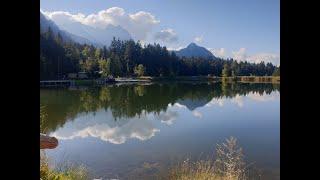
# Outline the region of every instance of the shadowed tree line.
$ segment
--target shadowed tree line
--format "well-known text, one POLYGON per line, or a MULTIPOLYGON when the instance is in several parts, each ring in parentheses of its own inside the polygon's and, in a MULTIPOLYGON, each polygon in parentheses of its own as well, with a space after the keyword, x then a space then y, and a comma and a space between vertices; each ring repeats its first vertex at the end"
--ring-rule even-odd
POLYGON ((154 113, 158 114, 162 111, 166 111, 169 103, 173 104, 177 102, 181 103, 187 106, 188 108, 193 106, 197 107, 202 106, 209 102, 214 98, 218 99, 226 97, 231 98, 237 95, 246 95, 249 93, 269 94, 273 91, 280 91, 280 84, 261 84, 255 83, 251 84, 239 83, 200 83, 196 85, 189 83, 156 83, 158 84, 144 85, 114 85, 95 88, 90 88, 83 90, 53 89, 42 89, 40 92, 40 103, 47 116, 46 121, 42 124, 49 131, 53 131, 57 128, 62 126, 68 120, 72 120, 80 113, 84 113, 95 112, 101 109, 110 110, 113 116, 115 121, 121 121, 121 118, 128 118, 145 113, 154 113))
POLYGON ((90 78, 95 78, 99 76, 99 72, 104 76, 112 75, 115 76, 141 76, 145 75, 150 76, 164 76, 168 77, 177 76, 187 76, 206 75, 210 74, 216 76, 221 76, 225 77, 232 76, 248 76, 252 75, 259 76, 263 76, 280 75, 280 68, 270 63, 266 63, 262 62, 257 64, 246 62, 238 62, 232 59, 223 59, 219 58, 215 59, 195 57, 188 58, 184 57, 180 58, 173 52, 166 49, 158 44, 150 44, 142 46, 140 42, 136 42, 132 40, 123 41, 114 39, 109 47, 97 47, 86 44, 82 45, 69 41, 65 41, 60 34, 54 34, 50 28, 46 30, 40 29, 40 77, 42 80, 67 78, 68 73, 75 73, 81 71, 86 72, 90 78))

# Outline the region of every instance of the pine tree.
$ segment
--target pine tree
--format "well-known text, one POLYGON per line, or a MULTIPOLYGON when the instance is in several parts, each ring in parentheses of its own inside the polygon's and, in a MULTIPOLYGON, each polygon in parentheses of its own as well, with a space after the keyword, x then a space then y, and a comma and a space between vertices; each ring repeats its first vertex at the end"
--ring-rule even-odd
POLYGON ((280 76, 280 66, 278 67, 276 67, 272 75, 273 76, 280 76))
POLYGON ((225 63, 223 67, 222 73, 222 77, 229 77, 230 73, 230 69, 228 63, 225 63))

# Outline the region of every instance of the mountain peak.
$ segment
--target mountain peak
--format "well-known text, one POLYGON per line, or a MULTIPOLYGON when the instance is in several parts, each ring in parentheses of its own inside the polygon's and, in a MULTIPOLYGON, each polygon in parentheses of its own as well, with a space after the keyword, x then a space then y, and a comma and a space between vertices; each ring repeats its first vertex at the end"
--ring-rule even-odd
POLYGON ((180 57, 196 57, 211 58, 215 59, 215 57, 210 51, 203 47, 197 45, 196 43, 192 42, 187 47, 182 49, 178 51, 176 51, 176 54, 180 57))
POLYGON ((190 47, 197 47, 198 45, 196 43, 192 42, 187 46, 187 48, 190 47))

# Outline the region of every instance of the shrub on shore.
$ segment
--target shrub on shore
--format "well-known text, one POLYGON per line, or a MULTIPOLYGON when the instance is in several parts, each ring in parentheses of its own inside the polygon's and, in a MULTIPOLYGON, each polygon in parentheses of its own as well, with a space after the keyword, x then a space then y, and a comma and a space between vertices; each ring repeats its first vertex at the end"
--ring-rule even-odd
POLYGON ((243 159, 243 155, 242 148, 238 147, 236 138, 231 137, 225 141, 227 142, 220 144, 222 145, 217 145, 216 152, 216 159, 199 160, 195 162, 191 162, 187 159, 170 170, 168 179, 173 180, 195 180, 193 179, 202 180, 243 180, 248 179, 245 174, 246 169, 245 168, 245 164, 243 159))

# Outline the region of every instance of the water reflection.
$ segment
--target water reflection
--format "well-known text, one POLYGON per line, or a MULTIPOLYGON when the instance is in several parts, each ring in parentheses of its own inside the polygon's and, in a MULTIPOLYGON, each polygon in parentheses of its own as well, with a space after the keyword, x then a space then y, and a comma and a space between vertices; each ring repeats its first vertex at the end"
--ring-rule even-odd
POLYGON ((151 164, 155 163, 167 168, 170 162, 179 162, 176 160, 192 157, 197 158, 201 155, 211 155, 215 145, 230 136, 237 137, 244 150, 249 162, 254 162, 256 166, 266 169, 279 170, 279 143, 279 108, 280 84, 239 84, 203 83, 199 84, 183 83, 156 83, 154 84, 131 84, 113 85, 96 88, 58 89, 40 89, 40 96, 41 103, 44 107, 48 117, 44 123, 47 133, 60 139, 58 147, 49 153, 50 157, 57 161, 65 160, 64 154, 68 155, 68 161, 75 163, 83 163, 90 168, 96 176, 108 179, 112 177, 118 177, 122 179, 132 172, 139 173, 135 170, 146 162, 151 164))
POLYGON ((174 120, 177 119, 178 115, 179 114, 175 111, 169 110, 168 111, 159 113, 160 114, 156 115, 158 120, 159 119, 162 123, 164 123, 168 125, 172 125, 174 120))
POLYGON ((163 84, 141 85, 131 85, 111 86, 87 89, 75 89, 71 91, 66 89, 54 90, 41 90, 41 103, 45 105, 49 118, 45 123, 47 126, 47 132, 60 139, 68 139, 90 137, 94 137, 110 143, 117 144, 125 143, 128 138, 137 139, 143 141, 151 138, 159 131, 150 119, 156 119, 165 124, 170 126, 177 119, 179 115, 178 111, 173 111, 171 107, 190 110, 194 118, 201 119, 204 115, 196 108, 205 107, 210 107, 216 105, 222 107, 228 99, 239 107, 243 107, 243 94, 252 100, 261 101, 273 100, 276 96, 262 96, 265 94, 271 94, 273 90, 278 90, 278 86, 270 84, 203 84, 196 85, 188 84, 163 84))
MULTIPOLYGON (((170 125, 177 116, 177 112, 167 111, 168 107, 173 106, 189 109, 195 118, 200 118, 204 115, 195 110, 200 107, 216 105, 223 106, 225 100, 231 98, 234 103, 241 107, 243 106, 242 97, 247 95, 250 99, 261 101, 267 101, 267 98, 275 98, 271 96, 262 96, 265 94, 271 94, 271 91, 280 91, 280 85, 276 84, 246 84, 242 83, 230 84, 218 83, 210 84, 204 83, 195 85, 188 83, 164 83, 162 84, 140 85, 122 85, 120 86, 114 85, 97 88, 78 89, 70 90, 66 89, 52 90, 44 89, 40 91, 40 103, 45 106, 45 110, 48 116, 47 120, 44 123, 45 128, 48 133, 56 131, 60 127, 64 126, 67 121, 72 121, 81 114, 87 114, 80 118, 90 118, 94 120, 98 119, 112 127, 112 124, 120 124, 132 122, 130 127, 136 123, 140 123, 145 126, 148 122, 144 116, 149 113, 153 113, 160 121, 170 125), (106 117, 104 118, 94 118, 95 114, 106 117), (142 122, 135 122, 135 119, 138 119, 142 122)), ((152 130, 153 134, 157 131, 152 130)))
POLYGON ((89 136, 101 139, 101 140, 115 144, 121 144, 125 142, 129 138, 135 138, 141 140, 146 140, 150 138, 155 135, 155 133, 159 131, 159 129, 155 128, 151 121, 148 121, 146 115, 141 115, 140 117, 136 117, 128 119, 122 119, 118 121, 114 121, 112 117, 111 112, 102 109, 94 113, 90 113, 79 116, 76 121, 72 122, 67 122, 64 127, 59 129, 53 133, 51 135, 60 139, 71 139, 79 137, 89 137, 89 136))

